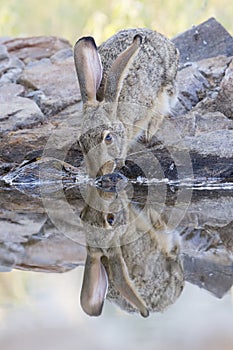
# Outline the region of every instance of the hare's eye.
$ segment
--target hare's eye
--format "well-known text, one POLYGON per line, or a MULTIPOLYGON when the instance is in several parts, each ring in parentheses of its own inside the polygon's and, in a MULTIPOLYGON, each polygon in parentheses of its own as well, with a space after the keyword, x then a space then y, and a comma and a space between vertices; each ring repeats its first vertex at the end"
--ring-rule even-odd
POLYGON ((113 214, 112 213, 108 213, 107 216, 107 221, 110 226, 113 226, 114 222, 114 218, 115 219, 113 214))
POLYGON ((106 132, 103 139, 104 139, 104 141, 108 144, 112 143, 113 139, 113 136, 111 132, 106 132))

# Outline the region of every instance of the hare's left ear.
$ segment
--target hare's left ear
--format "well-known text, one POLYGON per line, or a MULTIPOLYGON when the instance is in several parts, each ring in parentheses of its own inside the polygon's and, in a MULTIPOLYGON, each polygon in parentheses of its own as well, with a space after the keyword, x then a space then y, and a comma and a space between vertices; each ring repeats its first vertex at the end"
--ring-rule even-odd
POLYGON ((75 65, 80 87, 82 98, 83 103, 91 103, 96 102, 96 93, 100 85, 102 77, 102 66, 101 62, 94 39, 91 37, 84 37, 79 39, 75 45, 74 50, 74 57, 75 65))
POLYGON ((91 254, 88 251, 85 266, 84 275, 81 293, 81 305, 83 309, 88 315, 93 316, 98 316, 101 314, 107 290, 108 283, 107 274, 103 265, 101 261, 101 256, 98 252, 91 254))
POLYGON ((139 34, 134 37, 133 42, 128 48, 119 55, 113 63, 111 68, 110 68, 105 86, 105 102, 117 102, 122 87, 123 81, 127 74, 130 65, 133 59, 137 53, 142 42, 142 38, 139 34))

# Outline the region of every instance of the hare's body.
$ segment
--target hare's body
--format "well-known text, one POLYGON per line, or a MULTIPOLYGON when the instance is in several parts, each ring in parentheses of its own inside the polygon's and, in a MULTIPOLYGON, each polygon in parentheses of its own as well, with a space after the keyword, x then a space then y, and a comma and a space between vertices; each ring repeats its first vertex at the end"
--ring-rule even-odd
MULTIPOLYGON (((121 247, 122 256, 126 266, 130 281, 136 291, 145 302, 149 312, 158 312, 163 311, 169 306, 175 302, 182 292, 184 284, 184 278, 182 266, 179 253, 179 245, 174 245, 171 250, 169 249, 171 236, 165 232, 157 232, 151 229, 135 241, 121 247), (166 235, 167 245, 165 250, 160 241, 162 235, 166 235)), ((114 281, 109 280, 107 298, 115 303, 127 312, 138 312, 139 310, 132 303, 117 292, 114 286, 114 281)))
POLYGON ((89 175, 93 176, 102 175, 114 170, 118 162, 121 166, 127 155, 128 148, 141 132, 146 132, 147 136, 153 134, 162 118, 169 113, 171 107, 176 97, 176 88, 175 83, 178 61, 178 53, 173 43, 157 32, 146 29, 130 29, 121 31, 109 39, 97 49, 92 38, 82 38, 76 43, 74 57, 84 105, 83 112, 83 119, 82 134, 80 138, 80 143, 86 158, 89 175))
MULTIPOLYGON (((166 225, 161 219, 158 213, 149 207, 142 212, 136 208, 134 204, 130 203, 128 207, 128 221, 127 229, 122 236, 120 247, 122 258, 126 266, 128 278, 133 288, 144 301, 149 312, 155 312, 164 311, 167 307, 175 302, 182 292, 184 284, 184 278, 180 255, 180 238, 176 232, 168 232, 166 225)), ((115 303, 127 312, 136 312, 140 311, 115 288, 114 281, 109 273, 109 278, 107 298, 115 303)), ((108 265, 106 269, 108 272, 108 265)))
POLYGON ((106 197, 104 193, 99 192, 94 188, 89 187, 89 192, 87 198, 87 203, 81 214, 81 218, 86 225, 87 253, 87 259, 84 276, 84 281, 81 296, 81 302, 84 310, 91 315, 97 315, 101 313, 104 297, 106 293, 109 300, 113 301, 128 312, 139 312, 144 316, 148 316, 149 311, 162 311, 176 300, 182 291, 184 278, 179 253, 179 236, 168 232, 166 225, 158 213, 147 205, 141 210, 129 199, 126 193, 122 192, 118 195, 112 193, 106 197), (95 303, 92 302, 95 297, 95 303))

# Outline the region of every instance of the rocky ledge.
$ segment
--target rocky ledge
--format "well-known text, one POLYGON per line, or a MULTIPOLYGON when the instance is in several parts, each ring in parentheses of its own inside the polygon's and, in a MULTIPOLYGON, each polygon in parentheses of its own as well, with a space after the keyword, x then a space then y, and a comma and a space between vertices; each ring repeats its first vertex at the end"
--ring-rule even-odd
MULTIPOLYGON (((175 108, 174 115, 160 131, 158 135, 160 147, 157 140, 146 148, 150 147, 163 164, 165 173, 169 173, 172 163, 161 144, 165 144, 171 151, 184 150, 190 154, 194 170, 197 176, 219 176, 231 178, 232 174, 233 152, 233 109, 232 105, 233 93, 233 37, 214 19, 212 18, 198 26, 192 28, 172 39, 180 51, 180 68, 178 73, 179 101, 175 108), (172 125, 179 132, 179 138, 169 131, 172 125)), ((75 124, 71 123, 71 133, 74 128, 77 135, 79 131, 81 99, 73 61, 72 47, 66 40, 53 37, 33 37, 31 38, 0 38, 0 149, 0 176, 5 174, 26 159, 31 159, 42 152, 51 134, 55 132, 59 135, 65 123, 71 120, 75 120, 75 124)), ((78 144, 75 139, 66 158, 72 165, 79 166, 82 156, 78 144)), ((61 139, 56 145, 56 149, 62 151, 69 141, 61 139)), ((133 168, 130 176, 138 175, 133 173, 133 168)))

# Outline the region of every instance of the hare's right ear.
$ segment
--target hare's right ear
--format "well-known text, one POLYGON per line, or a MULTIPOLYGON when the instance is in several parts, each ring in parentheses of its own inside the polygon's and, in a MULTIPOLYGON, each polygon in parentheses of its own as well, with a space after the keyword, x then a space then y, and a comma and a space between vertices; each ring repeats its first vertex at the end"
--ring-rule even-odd
POLYGON ((99 87, 102 77, 102 66, 101 62, 94 39, 91 37, 83 37, 76 42, 74 49, 74 58, 76 70, 80 87, 82 98, 83 103, 91 103, 96 102, 96 93, 99 87))
POLYGON ((107 290, 108 282, 107 274, 103 265, 101 262, 101 254, 94 254, 90 255, 88 252, 85 265, 84 275, 81 293, 81 305, 83 309, 88 315, 93 316, 98 316, 101 314, 107 290))
POLYGON ((132 284, 130 280, 127 272, 127 268, 122 256, 120 252, 114 251, 109 258, 109 266, 111 278, 114 286, 127 301, 133 306, 137 308, 143 317, 149 317, 149 312, 144 301, 138 293, 132 284))
POLYGON ((131 45, 117 57, 109 71, 105 86, 105 102, 116 102, 120 93, 124 79, 128 72, 130 66, 135 56, 138 52, 142 42, 142 38, 140 34, 136 34, 131 45))

